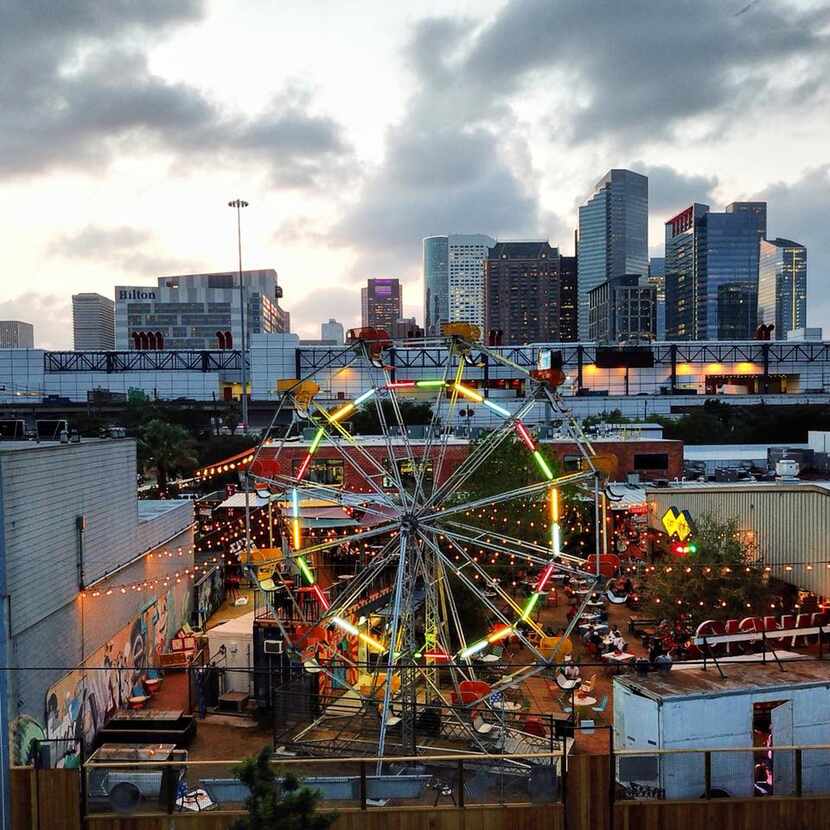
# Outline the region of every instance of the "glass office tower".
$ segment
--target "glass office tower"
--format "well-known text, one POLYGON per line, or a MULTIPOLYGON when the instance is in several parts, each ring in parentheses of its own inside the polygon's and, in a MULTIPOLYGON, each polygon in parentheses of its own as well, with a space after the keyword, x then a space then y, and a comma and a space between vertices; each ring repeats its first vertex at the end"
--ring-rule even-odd
POLYGON ((449 257, 447 236, 434 236, 423 239, 424 314, 424 328, 427 335, 440 334, 440 323, 449 321, 449 257))
POLYGON ((722 213, 709 212, 709 206, 696 203, 666 222, 666 339, 672 340, 744 340, 753 338, 757 323, 758 268, 760 244, 766 229, 766 203, 733 203, 722 213))
POLYGON ((760 245, 758 296, 758 324, 774 324, 773 339, 786 340, 788 332, 806 327, 807 254, 805 245, 787 239, 777 238, 773 240, 763 240, 760 245))
POLYGON ((588 339, 588 292, 606 280, 628 274, 636 274, 645 278, 648 273, 648 180, 646 176, 625 169, 612 169, 596 184, 593 195, 579 211, 578 262, 579 339, 588 339))

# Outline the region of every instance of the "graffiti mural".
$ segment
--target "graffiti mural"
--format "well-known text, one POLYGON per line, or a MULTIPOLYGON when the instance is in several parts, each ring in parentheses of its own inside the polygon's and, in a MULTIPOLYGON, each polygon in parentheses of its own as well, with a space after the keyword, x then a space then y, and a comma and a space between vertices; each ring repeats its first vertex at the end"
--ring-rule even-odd
POLYGON ((221 606, 224 601, 225 593, 224 566, 216 566, 194 586, 194 593, 193 624, 195 628, 203 629, 207 621, 221 606))
MULTIPOLYGON (((135 684, 157 660, 155 656, 159 649, 164 650, 187 617, 189 602, 188 592, 180 592, 178 604, 172 590, 145 609, 142 613, 87 658, 83 667, 68 674, 52 685, 46 693, 43 727, 30 715, 21 715, 11 726, 15 763, 24 763, 32 739, 46 739, 64 742, 60 745, 79 753, 82 746, 89 747, 97 731, 116 710, 124 708, 135 684)), ((61 766, 61 757, 55 759, 61 766)))

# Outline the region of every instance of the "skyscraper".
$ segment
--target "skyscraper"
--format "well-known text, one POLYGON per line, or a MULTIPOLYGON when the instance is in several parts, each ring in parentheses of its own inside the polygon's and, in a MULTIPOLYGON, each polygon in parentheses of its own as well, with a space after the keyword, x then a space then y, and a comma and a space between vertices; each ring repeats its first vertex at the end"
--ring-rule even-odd
POLYGON ((362 326, 380 328, 391 334, 397 321, 402 317, 402 295, 400 283, 397 278, 369 278, 366 286, 361 289, 361 312, 362 326))
POLYGON ((31 323, 20 321, 10 320, 8 321, 0 321, 0 348, 33 348, 33 327, 31 323))
POLYGON ((665 257, 651 257, 649 261, 649 274, 646 282, 655 288, 655 335, 658 342, 666 339, 666 303, 665 280, 665 257))
POLYGON ((588 338, 588 291, 610 278, 631 274, 646 276, 648 272, 648 180, 646 176, 625 169, 612 169, 596 183, 592 197, 579 210, 578 259, 579 338, 588 338))
POLYGON ((560 326, 559 339, 563 342, 578 342, 578 286, 577 282, 578 260, 577 256, 560 256, 560 326))
POLYGON ((496 242, 493 238, 480 234, 452 234, 447 236, 428 237, 424 241, 424 302, 425 326, 428 333, 440 333, 440 322, 470 322, 483 328, 485 322, 484 277, 484 264, 490 249, 496 242))
POLYGON ((589 339, 594 342, 609 343, 628 341, 653 340, 655 336, 656 322, 656 289, 653 285, 643 284, 641 275, 626 275, 610 279, 589 291, 589 339))
POLYGON ((486 333, 496 341, 505 344, 521 344, 535 342, 556 341, 560 340, 560 327, 561 277, 559 252, 546 241, 499 242, 491 249, 485 265, 486 283, 486 333))
POLYGON ((321 339, 334 341, 338 345, 344 345, 344 326, 333 318, 329 318, 328 322, 321 323, 321 339))
POLYGON ((485 320, 485 289, 484 264, 488 257, 490 248, 497 242, 489 236, 474 234, 464 235, 458 234, 448 236, 448 268, 449 320, 455 322, 468 322, 477 325, 483 329, 485 320))
POLYGON ((75 351, 115 350, 115 304, 113 300, 96 293, 81 293, 72 296, 73 328, 73 347, 75 351))
POLYGON ((434 236, 423 239, 424 316, 424 325, 427 335, 440 334, 440 323, 449 321, 448 246, 448 236, 434 236))
POLYGON ((728 340, 752 338, 756 329, 759 254, 761 238, 766 228, 766 203, 733 203, 722 213, 710 212, 708 205, 695 203, 665 223, 666 256, 666 339, 671 340, 728 340))
POLYGON ((773 240, 762 240, 760 244, 758 295, 758 324, 774 324, 773 339, 786 340, 788 332, 806 327, 807 259, 807 252, 804 245, 787 239, 777 238, 773 240))

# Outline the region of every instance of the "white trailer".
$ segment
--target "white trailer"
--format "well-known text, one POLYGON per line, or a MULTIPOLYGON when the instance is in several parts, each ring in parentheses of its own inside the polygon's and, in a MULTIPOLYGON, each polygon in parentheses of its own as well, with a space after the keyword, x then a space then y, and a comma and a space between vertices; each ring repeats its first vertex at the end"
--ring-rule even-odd
MULTIPOLYGON (((618 756, 617 779, 624 786, 638 785, 661 789, 667 799, 701 798, 705 789, 705 761, 703 752, 648 755, 650 749, 671 750, 749 748, 758 745, 758 719, 768 722, 772 746, 830 745, 830 663, 813 660, 796 660, 778 663, 723 663, 724 678, 712 663, 706 670, 695 668, 619 676, 613 681, 615 751, 644 750, 644 756, 618 756)), ((766 754, 762 748, 755 752, 711 752, 711 787, 733 796, 753 796, 755 765, 766 754)), ((811 750, 802 752, 802 793, 830 793, 830 750, 811 750)), ((773 795, 792 794, 795 790, 795 751, 780 751, 771 753, 773 795)))
POLYGON ((224 676, 224 686, 220 692, 242 692, 250 695, 253 672, 253 633, 254 611, 220 624, 206 632, 209 646, 209 658, 221 669, 226 669, 224 676))

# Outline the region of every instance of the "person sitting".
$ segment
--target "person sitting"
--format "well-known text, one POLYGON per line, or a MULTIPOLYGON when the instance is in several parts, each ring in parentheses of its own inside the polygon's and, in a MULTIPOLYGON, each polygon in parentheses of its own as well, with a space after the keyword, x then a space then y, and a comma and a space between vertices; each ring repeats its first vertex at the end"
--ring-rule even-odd
POLYGON ((593 636, 595 632, 595 628, 593 624, 589 624, 586 629, 583 635, 583 640, 586 644, 591 642, 593 636))
POLYGON ((612 635, 606 653, 618 652, 620 653, 625 652, 626 646, 625 642, 618 632, 616 637, 612 635))
POLYGON ((609 633, 610 637, 621 637, 621 633, 617 624, 613 624, 609 633))
POLYGON ((649 649, 649 661, 655 664, 656 658, 665 653, 664 652, 663 645, 660 639, 655 637, 651 639, 651 643, 649 649))
POLYGON ((632 581, 630 577, 626 577, 623 586, 623 593, 628 594, 632 593, 633 589, 633 585, 632 581))
POLYGON ((580 680, 581 678, 581 671, 578 665, 575 662, 571 661, 566 664, 563 672, 566 679, 573 681, 580 680))
POLYGON ((672 659, 670 655, 665 653, 661 653, 654 658, 653 662, 656 668, 663 671, 669 671, 672 666, 672 659))

